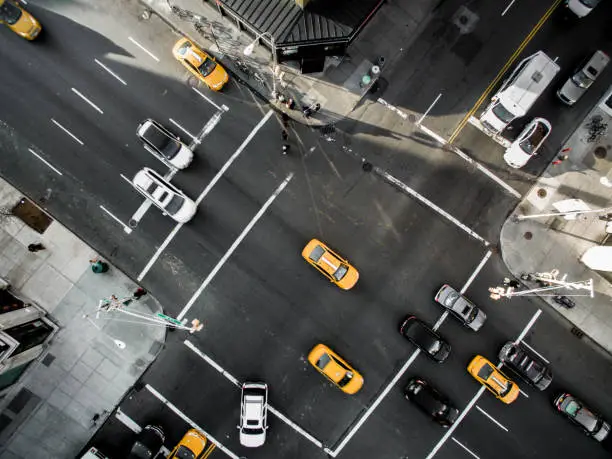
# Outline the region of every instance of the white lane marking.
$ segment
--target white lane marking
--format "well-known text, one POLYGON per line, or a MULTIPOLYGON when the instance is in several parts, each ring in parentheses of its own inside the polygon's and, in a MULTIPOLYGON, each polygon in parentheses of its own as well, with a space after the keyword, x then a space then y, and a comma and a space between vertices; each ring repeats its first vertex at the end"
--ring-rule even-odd
POLYGON ((380 97, 377 101, 378 102, 392 111, 396 113, 405 120, 408 119, 408 115, 400 110, 396 107, 390 104, 380 97))
POLYGON ((83 94, 73 87, 71 89, 73 93, 74 93, 80 97, 92 107, 96 110, 101 114, 105 113, 99 108, 99 107, 86 97, 83 94))
MULTIPOLYGON (((233 384, 238 387, 242 387, 239 381, 211 358, 197 348, 189 341, 185 339, 184 344, 215 369, 233 384)), ((304 437, 320 448, 324 445, 317 439, 291 420, 286 416, 269 404, 268 405, 268 410, 304 437)))
POLYGON ((234 459, 241 459, 240 456, 236 455, 222 444, 214 437, 208 432, 203 429, 192 420, 186 415, 182 412, 173 404, 167 400, 164 396, 151 386, 148 384, 145 385, 146 389, 150 392, 163 403, 182 419, 189 424, 194 428, 204 433, 207 438, 212 442, 216 444, 218 449, 222 450, 224 452, 230 457, 234 459))
POLYGON ((161 62, 160 61, 154 54, 147 50, 144 46, 140 44, 134 39, 130 36, 129 35, 128 39, 146 53, 157 62, 161 62))
POLYGON ((36 157, 47 166, 59 175, 61 176, 63 175, 61 171, 60 171, 43 158, 39 155, 32 149, 28 147, 28 151, 36 157))
MULTIPOLYGON (((218 123, 221 119, 222 111, 217 111, 207 122, 197 137, 197 144, 200 144, 202 139, 204 139, 213 129, 218 123)), ((195 146, 190 145, 190 149, 195 146)), ((193 140, 196 142, 196 139, 193 140)))
POLYGON ((420 119, 415 123, 418 125, 420 125, 425 118, 441 97, 443 93, 439 93, 437 97, 423 114, 420 119))
MULTIPOLYGON (((425 459, 432 459, 454 431, 458 427, 465 416, 474 405, 478 399, 487 388, 483 385, 469 403, 452 426, 448 430, 428 455, 425 459)), ((525 327, 515 342, 517 343, 522 340, 527 332, 533 325, 541 313, 540 308, 538 310, 525 327)), ((498 370, 502 365, 501 361, 497 366, 498 370)))
POLYGON ((126 233, 129 234, 132 232, 132 229, 123 223, 120 219, 115 216, 108 210, 103 206, 101 204, 99 207, 112 218, 121 225, 126 233))
POLYGON ((519 388, 519 392, 524 396, 527 398, 529 398, 528 394, 524 392, 524 391, 519 388))
POLYGON ((449 427, 449 428, 440 440, 434 447, 426 458, 426 459, 430 459, 434 457, 434 456, 445 443, 447 440, 458 427, 461 422, 473 407, 478 399, 480 398, 486 389, 485 386, 481 386, 475 395, 468 403, 468 404, 461 413, 453 425, 449 427))
POLYGON ((448 213, 428 199, 418 193, 396 178, 390 174, 376 167, 376 171, 388 181, 395 185, 403 191, 412 196, 438 213, 467 233, 474 238, 482 242, 486 246, 490 246, 489 242, 448 213))
POLYGON ((455 437, 452 437, 452 440, 475 458, 477 459, 481 459, 475 453, 470 450, 464 445, 458 441, 455 437))
POLYGON ((499 422, 484 410, 477 405, 476 404, 476 409, 477 409, 483 414, 489 418, 490 420, 496 424, 502 429, 507 432, 508 432, 508 429, 499 422))
POLYGON ((127 83, 121 78, 112 71, 105 65, 96 58, 94 61, 110 74, 112 76, 122 83, 123 85, 127 86, 127 83))
POLYGON ((550 363, 544 356, 539 353, 531 346, 526 342, 524 341, 522 341, 523 346, 524 345, 537 355, 544 361, 547 363, 550 363))
POLYGON ((119 408, 116 410, 115 417, 130 429, 137 434, 139 434, 142 430, 141 426, 138 424, 128 416, 119 408))
POLYGON ((273 194, 268 199, 257 213, 243 230, 206 278, 187 303, 177 317, 178 320, 182 320, 185 315, 211 281, 247 235, 254 226, 269 207, 285 188, 293 176, 292 172, 279 186, 273 194))
MULTIPOLYGON (((204 198, 234 161, 242 152, 257 132, 273 114, 273 111, 269 111, 255 127, 235 152, 228 160, 211 181, 195 202, 198 206, 204 198)), ((178 224, 171 232, 157 250, 138 276, 137 280, 141 281, 151 268, 158 258, 175 236, 182 226, 182 224, 178 224)))
MULTIPOLYGON (((463 152, 457 147, 453 145, 450 145, 452 151, 465 161, 473 165, 482 172, 514 196, 518 198, 522 198, 521 194, 490 171, 486 168, 463 152)), ((447 146, 448 141, 444 138, 428 128, 419 124, 418 127, 430 136, 442 144, 447 146)))
POLYGON ((52 118, 51 117, 51 122, 52 122, 61 129, 67 134, 71 137, 82 146, 85 144, 67 129, 58 122, 52 118))
POLYGON ((357 431, 365 422, 373 412, 376 407, 381 403, 384 398, 406 371, 419 354, 421 349, 416 349, 413 353, 377 398, 367 410, 364 415, 360 418, 354 426, 342 440, 338 446, 333 452, 325 447, 325 451, 333 457, 337 456, 355 434, 357 431))
POLYGON ((200 143, 200 141, 196 139, 197 138, 184 128, 177 122, 171 118, 169 118, 169 121, 173 124, 179 129, 183 132, 190 137, 191 137, 192 141, 198 144, 200 143))
POLYGON ((506 13, 512 6, 515 2, 517 0, 511 0, 507 7, 504 10, 501 14, 501 16, 504 16, 506 13))
POLYGON ((467 290, 477 275, 481 270, 484 266, 490 257, 492 256, 493 252, 489 250, 485 255, 468 280, 461 289, 459 293, 464 294, 467 290))
POLYGON ((525 336, 534 324, 542 312, 539 308, 525 327, 519 336, 515 341, 517 344, 524 339, 525 336))
POLYGON ((219 106, 204 94, 196 88, 192 87, 193 90, 200 96, 212 105, 219 110, 221 110, 228 111, 229 109, 227 106, 223 105, 224 106, 219 106))

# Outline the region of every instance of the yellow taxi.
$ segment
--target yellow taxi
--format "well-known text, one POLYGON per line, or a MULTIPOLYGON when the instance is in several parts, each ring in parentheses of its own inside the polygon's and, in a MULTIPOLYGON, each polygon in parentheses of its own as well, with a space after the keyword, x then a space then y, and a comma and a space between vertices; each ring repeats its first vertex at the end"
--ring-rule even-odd
POLYGON ((302 252, 303 258, 339 287, 345 290, 351 289, 357 282, 359 278, 359 272, 345 260, 319 240, 313 238, 305 247, 302 252))
POLYGON ((215 58, 209 55, 186 38, 182 38, 175 45, 172 52, 175 58, 194 75, 203 82, 211 89, 217 91, 221 90, 227 82, 229 78, 227 73, 223 67, 215 61, 215 58))
POLYGON ((322 374, 343 391, 348 394, 354 394, 360 390, 364 382, 363 376, 359 373, 337 354, 324 344, 317 344, 310 352, 308 356, 308 361, 322 374))
POLYGON ((33 40, 38 36, 42 29, 40 23, 29 13, 13 0, 0 0, 0 22, 6 25, 14 32, 20 36, 28 40, 33 40))
POLYGON ((192 459, 199 458, 206 446, 207 442, 207 438, 197 430, 192 428, 193 429, 189 429, 168 457, 168 459, 192 459))
POLYGON ((478 355, 470 362, 467 368, 468 372, 504 403, 509 404, 515 401, 519 394, 519 389, 518 385, 509 379, 490 362, 482 356, 478 355))

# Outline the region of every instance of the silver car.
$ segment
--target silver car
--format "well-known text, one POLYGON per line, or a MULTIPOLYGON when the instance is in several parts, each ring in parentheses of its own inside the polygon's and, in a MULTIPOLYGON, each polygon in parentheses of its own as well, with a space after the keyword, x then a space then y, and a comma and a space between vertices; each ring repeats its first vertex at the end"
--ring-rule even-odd
POLYGON ((606 439, 610 433, 611 427, 609 423, 604 420, 601 416, 591 410, 575 397, 568 393, 562 393, 554 400, 554 404, 559 411, 577 425, 582 428, 585 433, 589 436, 600 442, 606 439))
POLYGON ((463 323, 463 325, 475 331, 480 329, 486 320, 486 314, 469 300, 446 283, 439 290, 435 296, 435 301, 443 306, 463 323))
POLYGON ((598 50, 577 69, 576 73, 573 74, 557 92, 558 98, 567 105, 574 105, 578 100, 594 82, 599 75, 605 68, 608 64, 610 59, 608 55, 602 51, 598 50))

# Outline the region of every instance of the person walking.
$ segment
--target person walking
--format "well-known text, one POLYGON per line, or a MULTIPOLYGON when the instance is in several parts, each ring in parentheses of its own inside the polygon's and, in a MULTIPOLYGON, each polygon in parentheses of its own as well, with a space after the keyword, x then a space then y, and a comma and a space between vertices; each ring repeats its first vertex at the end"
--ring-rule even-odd
POLYGON ((96 258, 89 261, 91 265, 91 268, 94 273, 103 273, 108 272, 109 268, 108 264, 96 258))
POLYGON ((564 161, 568 159, 568 155, 559 155, 552 163, 552 165, 558 165, 562 163, 564 161))

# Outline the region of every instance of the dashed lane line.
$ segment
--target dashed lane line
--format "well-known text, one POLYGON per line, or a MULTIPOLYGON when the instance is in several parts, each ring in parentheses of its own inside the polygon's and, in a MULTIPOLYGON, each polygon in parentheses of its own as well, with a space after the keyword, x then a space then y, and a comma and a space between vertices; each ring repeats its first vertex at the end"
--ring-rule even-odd
POLYGON ((104 64, 96 58, 96 59, 93 60, 108 73, 124 85, 127 86, 127 83, 104 64))
POLYGON ((153 53, 148 50, 142 45, 135 40, 135 39, 130 36, 127 38, 138 47, 152 58, 157 62, 160 62, 160 59, 156 57, 153 53))
MULTIPOLYGON (((211 358, 192 344, 189 340, 185 340, 184 344, 195 353, 210 365, 233 384, 238 387, 241 387, 241 385, 237 378, 236 378, 228 372, 211 358)), ((268 404, 269 411, 276 416, 294 430, 300 434, 318 447, 322 449, 324 444, 297 424, 289 419, 288 417, 272 406, 268 404)))
POLYGON ((32 154, 42 162, 48 167, 56 173, 61 176, 64 174, 56 168, 41 156, 35 152, 32 148, 28 148, 28 151, 32 154))
POLYGON ((476 404, 476 409, 478 410, 487 417, 499 427, 503 430, 507 432, 509 431, 508 429, 499 422, 492 416, 489 414, 484 410, 477 405, 476 404))
POLYGON ((187 423, 198 430, 205 434, 206 437, 212 442, 216 444, 218 448, 229 456, 233 459, 241 459, 241 457, 232 452, 209 433, 203 429, 192 420, 169 401, 160 393, 158 391, 148 384, 145 385, 146 389, 150 392, 176 414, 180 417, 187 423))
POLYGON ((473 457, 477 459, 480 459, 480 457, 478 456, 464 445, 456 439, 457 438, 452 437, 452 440, 467 452, 473 457))
POLYGON ((77 137, 73 134, 66 128, 58 122, 55 119, 51 118, 51 122, 53 123, 62 130, 74 140, 82 146, 84 145, 84 142, 82 141, 77 137))

